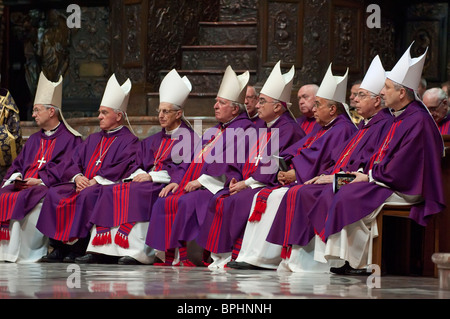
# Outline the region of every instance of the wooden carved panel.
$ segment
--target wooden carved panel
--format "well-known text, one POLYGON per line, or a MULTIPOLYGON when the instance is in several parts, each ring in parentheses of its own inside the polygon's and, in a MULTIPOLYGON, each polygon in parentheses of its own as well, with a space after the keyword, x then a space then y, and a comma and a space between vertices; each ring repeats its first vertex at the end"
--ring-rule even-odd
POLYGON ((428 47, 428 50, 423 71, 423 75, 427 80, 434 81, 444 81, 446 76, 446 72, 445 68, 446 62, 447 47, 448 3, 418 3, 420 4, 410 5, 407 12, 406 36, 408 43, 404 44, 406 48, 413 41, 415 41, 411 53, 413 58, 423 54, 428 47))
POLYGON ((348 68, 350 73, 357 73, 361 71, 363 50, 362 49, 362 31, 364 26, 362 18, 364 9, 362 3, 351 1, 336 0, 331 3, 330 24, 330 36, 329 53, 331 62, 333 62, 333 69, 344 71, 348 68))
POLYGON ((256 21, 257 17, 256 14, 257 12, 258 0, 220 0, 220 21, 256 21))
POLYGON ((124 2, 123 16, 124 30, 127 31, 123 33, 122 52, 122 66, 126 68, 131 67, 142 67, 144 64, 145 44, 146 45, 145 39, 146 25, 146 1, 138 0, 128 0, 124 2))
POLYGON ((303 40, 302 42, 303 28, 303 1, 287 0, 261 0, 261 14, 260 18, 261 24, 260 36, 261 40, 262 65, 267 67, 274 66, 280 59, 285 66, 295 65, 299 69, 302 65, 303 40))

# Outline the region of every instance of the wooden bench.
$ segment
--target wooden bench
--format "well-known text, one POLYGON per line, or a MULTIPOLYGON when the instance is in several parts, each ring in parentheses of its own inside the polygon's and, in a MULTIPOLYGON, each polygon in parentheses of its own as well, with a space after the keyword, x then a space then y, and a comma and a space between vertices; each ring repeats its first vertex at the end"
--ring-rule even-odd
MULTIPOLYGON (((386 205, 380 212, 377 216, 378 237, 374 238, 373 243, 372 259, 372 263, 378 265, 382 268, 383 234, 383 228, 384 216, 390 216, 402 218, 409 218, 411 206, 404 206, 386 205)), ((431 255, 435 252, 439 252, 439 224, 437 220, 439 214, 435 214, 429 223, 426 227, 426 231, 424 236, 424 240, 432 241, 428 246, 432 246, 431 248, 432 252, 424 251, 424 259, 429 259, 429 260, 424 260, 424 263, 431 263, 431 255)), ((434 270, 433 273, 434 277, 438 277, 437 267, 433 266, 434 270)), ((409 243, 409 237, 408 240, 409 243)))

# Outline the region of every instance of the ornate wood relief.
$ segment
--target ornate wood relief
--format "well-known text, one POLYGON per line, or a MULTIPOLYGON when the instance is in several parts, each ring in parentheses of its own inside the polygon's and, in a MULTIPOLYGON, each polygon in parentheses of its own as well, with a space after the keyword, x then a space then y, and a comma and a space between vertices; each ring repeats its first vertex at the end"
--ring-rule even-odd
POLYGON ((333 62, 333 69, 344 71, 349 67, 349 72, 361 73, 363 52, 362 47, 362 31, 365 26, 362 21, 363 4, 353 1, 334 0, 331 5, 330 24, 330 42, 329 47, 330 53, 330 61, 333 62))
POLYGON ((415 57, 424 53, 427 47, 428 50, 423 71, 423 76, 430 81, 446 81, 446 75, 447 36, 448 16, 448 3, 420 3, 408 6, 406 29, 408 43, 404 45, 408 46, 413 41, 415 41, 412 50, 412 56, 415 57))
POLYGON ((123 55, 122 60, 123 67, 142 67, 144 63, 144 59, 143 52, 145 55, 145 43, 146 7, 142 3, 142 1, 131 1, 129 0, 124 2, 123 21, 125 24, 125 31, 123 35, 122 52, 123 55))
POLYGON ((285 66, 290 66, 293 64, 299 69, 302 65, 302 59, 303 45, 302 38, 298 36, 303 34, 303 1, 287 0, 261 0, 260 8, 261 10, 261 28, 260 33, 261 43, 262 65, 268 67, 275 65, 280 59, 285 66))
POLYGON ((257 19, 258 0, 220 0, 220 21, 256 21, 257 19))
POLYGON ((150 86, 150 91, 157 91, 160 83, 159 71, 181 67, 181 46, 193 44, 197 41, 198 30, 200 21, 214 21, 218 19, 218 11, 220 7, 219 0, 204 0, 192 2, 188 1, 168 0, 170 1, 149 1, 147 29, 148 27, 147 38, 146 66, 147 68, 146 81, 150 86))
POLYGON ((70 68, 64 80, 65 84, 64 98, 77 99, 88 99, 93 98, 99 103, 103 94, 109 72, 109 62, 110 44, 109 21, 110 16, 108 8, 102 7, 81 7, 82 27, 73 31, 72 42, 70 49, 70 68))
POLYGON ((378 28, 369 29, 367 33, 368 49, 368 54, 365 65, 365 69, 367 69, 373 58, 377 55, 379 55, 385 69, 386 70, 391 70, 394 66, 397 61, 395 54, 395 38, 396 34, 395 29, 393 22, 387 19, 382 18, 381 23, 381 28, 377 29, 378 28))
POLYGON ((313 0, 311 1, 305 1, 304 10, 304 16, 309 18, 304 18, 303 37, 303 64, 300 70, 297 70, 294 82, 297 87, 309 83, 315 83, 319 84, 322 79, 328 65, 328 48, 329 36, 327 32, 321 32, 329 29, 328 8, 328 0, 313 0))

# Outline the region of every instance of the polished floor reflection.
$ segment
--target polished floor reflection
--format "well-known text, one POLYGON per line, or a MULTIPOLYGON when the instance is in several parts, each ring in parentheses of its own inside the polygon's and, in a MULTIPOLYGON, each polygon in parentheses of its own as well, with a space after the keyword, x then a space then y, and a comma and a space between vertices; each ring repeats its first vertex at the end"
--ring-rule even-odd
POLYGON ((59 263, 55 264, 18 264, 1 262, 0 267, 0 298, 15 299, 31 298, 60 299, 110 299, 114 298, 133 299, 139 298, 152 299, 256 299, 260 298, 267 299, 342 299, 450 299, 450 291, 439 289, 439 279, 428 277, 382 276, 379 282, 371 281, 373 288, 368 287, 367 277, 351 277, 328 274, 300 273, 281 273, 276 271, 227 269, 218 271, 212 271, 206 268, 116 265, 108 264, 84 265, 59 263))

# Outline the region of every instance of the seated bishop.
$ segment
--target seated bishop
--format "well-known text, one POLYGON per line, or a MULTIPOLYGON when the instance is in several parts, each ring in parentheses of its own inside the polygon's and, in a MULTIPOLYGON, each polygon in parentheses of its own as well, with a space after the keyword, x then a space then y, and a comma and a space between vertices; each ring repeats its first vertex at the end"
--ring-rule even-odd
POLYGON ((22 150, 18 155, 7 172, 5 180, 0 191, 0 260, 12 262, 33 262, 38 260, 47 253, 48 239, 36 229, 36 223, 40 213, 42 202, 48 191, 48 187, 60 181, 62 172, 55 169, 58 164, 70 161, 73 149, 82 142, 81 134, 68 125, 62 114, 62 92, 63 80, 62 75, 57 82, 50 82, 41 71, 38 83, 34 102, 32 115, 40 130, 29 137, 22 150))
POLYGON ((182 79, 174 68, 165 77, 161 83, 159 90, 160 103, 157 112, 162 130, 158 133, 150 136, 140 142, 140 146, 136 154, 136 161, 131 168, 132 174, 126 178, 126 182, 102 187, 89 223, 94 224, 86 255, 75 259, 76 263, 95 263, 112 260, 106 256, 116 256, 119 264, 151 264, 154 260, 154 250, 144 243, 153 206, 163 188, 170 183, 180 183, 185 171, 184 163, 190 163, 196 136, 190 124, 184 117, 184 106, 192 87, 185 75, 182 79), (179 154, 178 150, 183 150, 184 154, 179 154))
MULTIPOLYGON (((241 176, 232 179, 228 188, 222 190, 220 195, 209 203, 204 222, 200 230, 197 242, 203 248, 211 253, 212 261, 209 268, 223 267, 231 257, 233 248, 238 249, 246 222, 248 218, 253 197, 262 187, 275 185, 278 168, 277 162, 273 156, 282 152, 305 136, 304 132, 296 121, 290 110, 290 101, 295 69, 293 65, 287 73, 282 74, 280 60, 273 68, 260 93, 258 102, 256 106, 259 118, 264 121, 264 125, 258 128, 255 135, 255 142, 250 144, 250 150, 247 160, 240 166, 241 176)), ((210 165, 207 169, 216 170, 215 165, 220 165, 216 163, 210 165)))
MULTIPOLYGON (((295 190, 303 186, 303 184, 324 170, 332 159, 333 152, 337 145, 345 144, 356 130, 344 101, 347 84, 348 72, 343 76, 334 76, 331 71, 331 63, 315 96, 315 101, 312 111, 320 129, 313 131, 281 154, 287 164, 285 168, 278 173, 278 185, 272 189, 265 188, 255 196, 251 210, 252 214, 246 225, 241 249, 235 262, 231 262, 227 265, 232 268, 247 269, 261 268, 270 269, 276 269, 281 259, 281 245, 274 245, 265 241, 274 220, 279 215, 284 216, 287 209, 282 205, 286 197, 295 194, 295 190)), ((285 230, 281 224, 280 231, 285 230)))
POLYGON ((44 200, 40 216, 37 223, 37 227, 42 233, 50 238, 50 245, 54 248, 51 252, 42 258, 40 262, 73 262, 76 257, 84 255, 89 239, 90 231, 92 226, 89 222, 100 191, 103 186, 120 182, 129 171, 129 167, 133 163, 139 140, 125 125, 126 113, 132 82, 128 79, 120 86, 114 74, 108 80, 99 109, 99 125, 101 130, 88 136, 85 141, 75 148, 71 160, 58 166, 62 176, 62 183, 51 187, 44 200))
POLYGON ((329 266, 315 263, 309 253, 313 251, 315 235, 320 233, 324 219, 320 214, 326 212, 335 190, 333 181, 339 174, 365 167, 370 160, 371 156, 375 153, 387 133, 393 118, 390 112, 384 106, 383 101, 379 93, 384 85, 385 77, 385 71, 377 55, 373 60, 360 86, 355 99, 356 109, 364 119, 359 123, 357 132, 345 143, 335 149, 332 155, 332 159, 322 171, 314 178, 305 182, 301 187, 296 187, 289 196, 283 199, 280 210, 284 210, 285 214, 278 213, 269 233, 267 240, 273 244, 277 244, 282 247, 282 260, 279 266, 280 269, 292 271, 329 271, 329 266))
POLYGON ((346 275, 361 274, 370 274, 365 268, 372 263, 371 243, 377 232, 376 217, 384 205, 411 205, 409 218, 424 227, 434 215, 442 211, 445 207, 441 168, 441 160, 444 150, 442 137, 432 117, 426 107, 419 99, 416 90, 419 84, 427 51, 416 59, 410 56, 411 45, 388 74, 381 94, 394 116, 393 121, 385 138, 362 171, 350 171, 355 177, 352 183, 343 186, 335 194, 326 215, 323 229, 318 230, 321 234, 320 241, 316 240, 314 259, 322 263, 336 258, 346 263, 341 267, 334 267, 330 269, 334 273, 346 275))
POLYGON ((203 222, 205 217, 206 208, 209 202, 219 191, 228 186, 233 177, 239 178, 240 174, 238 167, 241 154, 235 150, 237 146, 245 148, 245 132, 249 129, 253 129, 253 124, 249 118, 244 104, 249 78, 249 71, 237 75, 229 65, 224 74, 216 99, 214 107, 215 117, 219 123, 205 132, 195 151, 195 155, 180 183, 167 186, 169 191, 155 202, 153 209, 146 240, 148 245, 162 253, 159 258, 164 261, 161 265, 172 265, 193 266, 197 264, 188 258, 187 244, 197 238, 199 229, 203 222), (221 165, 214 165, 214 170, 207 168, 215 163, 219 163, 221 165))

